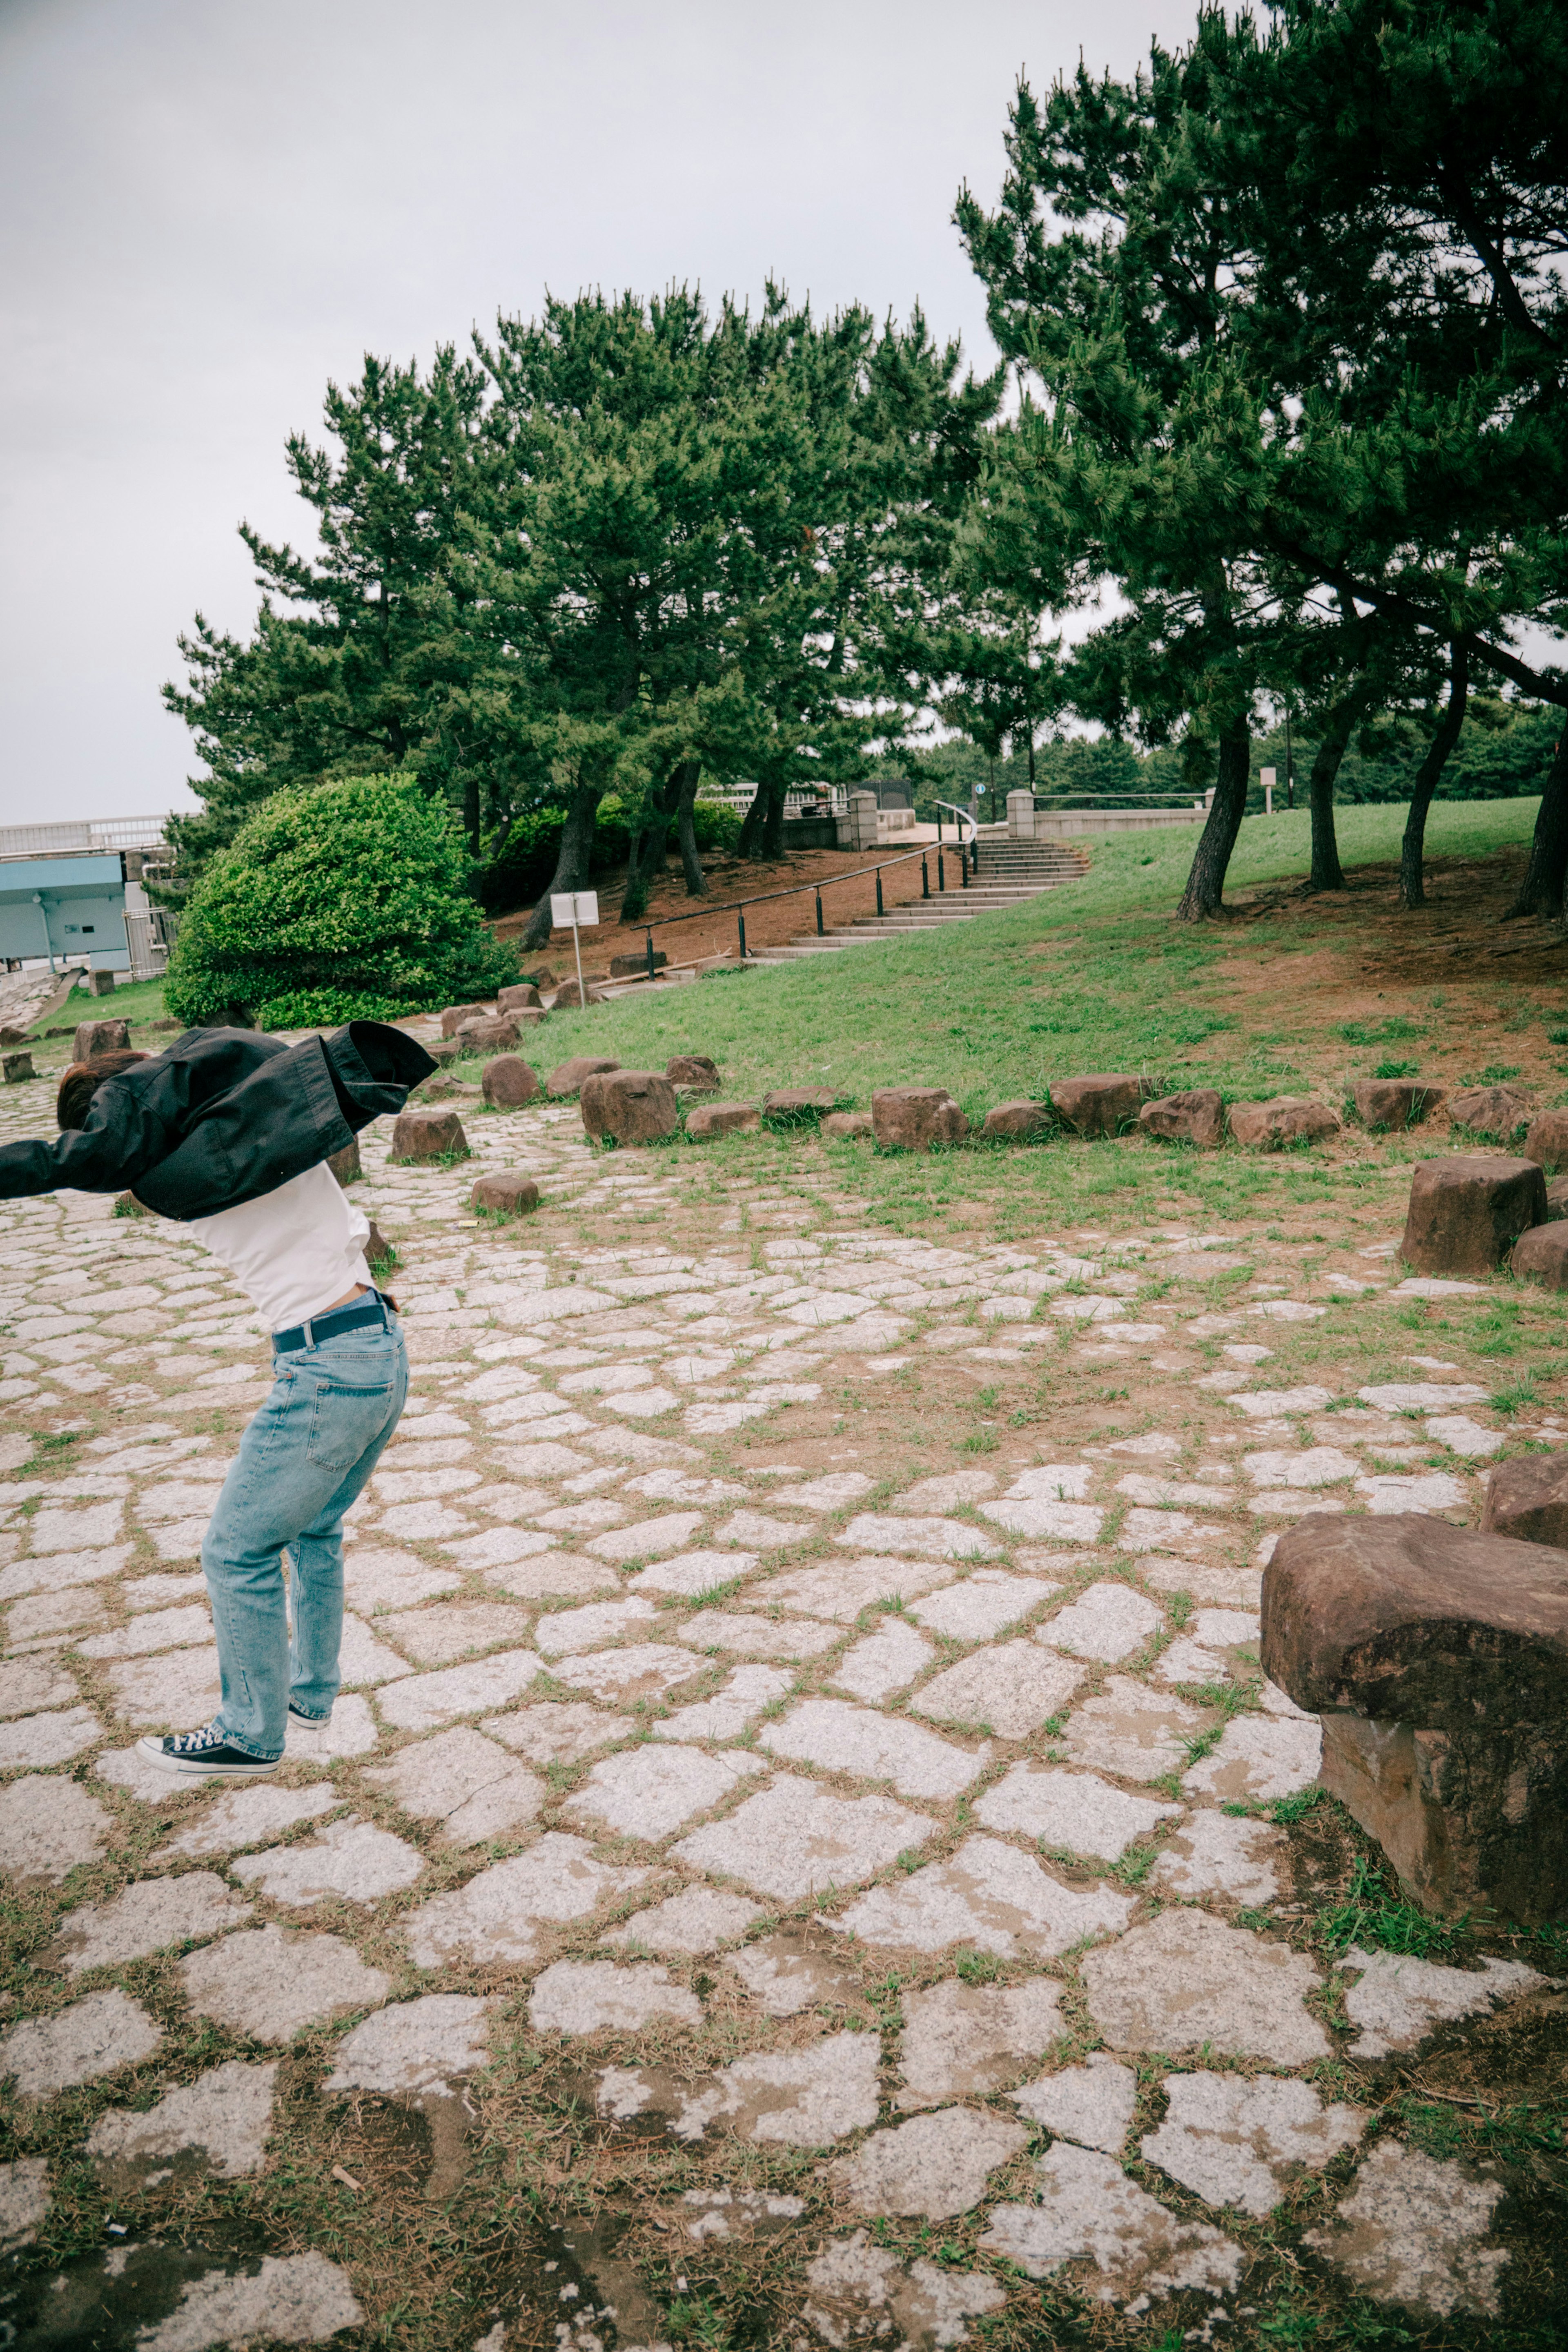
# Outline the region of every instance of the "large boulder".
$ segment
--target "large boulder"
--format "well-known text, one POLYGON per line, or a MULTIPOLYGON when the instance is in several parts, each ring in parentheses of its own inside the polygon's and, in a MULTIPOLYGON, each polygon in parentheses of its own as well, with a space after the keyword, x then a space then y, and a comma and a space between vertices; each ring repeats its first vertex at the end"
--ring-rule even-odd
POLYGON ((1475 1132, 1511 1139, 1530 1118, 1533 1102, 1529 1093, 1511 1086, 1500 1084, 1462 1089, 1450 1095, 1447 1103, 1450 1123, 1475 1132))
POLYGON ((1297 1141, 1321 1141, 1342 1131, 1343 1122, 1331 1107, 1309 1098, 1281 1097, 1260 1102, 1232 1104, 1228 1117, 1229 1131, 1239 1145, 1260 1150, 1276 1150, 1297 1141))
POLYGON ((1511 1265, 1515 1276, 1534 1282, 1546 1288, 1561 1291, 1568 1287, 1568 1219, 1562 1218, 1538 1224, 1521 1235, 1512 1251, 1511 1265))
POLYGON ((995 1106, 986 1115, 981 1131, 985 1137, 1014 1140, 1034 1140, 1052 1132, 1057 1122, 1050 1103, 1020 1100, 995 1106))
POLYGON ((506 1050, 518 1043, 518 1024, 513 1017, 498 1015, 466 1021, 455 1032, 456 1042, 465 1053, 493 1053, 506 1050))
POLYGON ((1356 1083, 1353 1097, 1357 1115, 1369 1129, 1404 1129, 1417 1123, 1448 1098, 1447 1088, 1410 1081, 1374 1078, 1356 1083))
POLYGON ((1568 1218, 1568 1175, 1563 1175, 1549 1181, 1547 1187, 1547 1210, 1549 1222, 1568 1218))
POLYGON ((506 986, 497 991, 497 1008, 498 1013, 515 1015, 519 1010, 541 1008, 540 990, 531 982, 519 982, 506 986))
POLYGON ((538 1184, 533 1180, 520 1176, 492 1175, 477 1180, 470 1192, 470 1205, 474 1210, 510 1215, 524 1214, 538 1208, 540 1197, 538 1184))
POLYGON ((545 1092, 552 1098, 567 1098, 579 1093, 589 1076, 618 1071, 622 1066, 613 1059, 580 1055, 569 1058, 550 1072, 545 1081, 545 1092))
POLYGON ((1145 1076, 1120 1074, 1092 1074, 1053 1082, 1050 1088, 1050 1102, 1062 1122, 1081 1137, 1117 1135, 1128 1129, 1137 1119, 1142 1103, 1158 1091, 1145 1076))
POLYGON ((696 1107, 686 1115, 685 1134, 694 1140, 710 1140, 727 1133, 755 1129, 760 1125, 760 1113, 758 1105, 743 1103, 710 1103, 696 1107))
POLYGON ((26 1050, 5 1054, 0 1059, 0 1075, 6 1085, 32 1080, 37 1075, 30 1052, 26 1050))
POLYGON ((465 1155, 469 1148, 462 1124, 455 1111, 436 1109, 404 1110, 395 1120, 392 1132, 391 1156, 394 1162, 417 1162, 436 1160, 448 1155, 465 1155))
POLYGON ((580 983, 573 978, 563 982, 554 991, 550 1002, 551 1011, 578 1008, 583 1005, 608 1002, 605 989, 590 982, 580 983))
POLYGON ((1545 1181, 1535 1161, 1497 1154, 1469 1153, 1418 1163, 1413 1172, 1406 1223, 1399 1253, 1419 1274, 1467 1277, 1489 1275, 1502 1262, 1521 1234, 1546 1221, 1545 1181))
POLYGON ((72 1051, 73 1063, 84 1063, 114 1051, 130 1049, 129 1022, 124 1019, 100 1019, 81 1023, 75 1030, 72 1051))
POLYGON ((708 1057, 697 1055, 679 1055, 671 1058, 666 1065, 665 1075, 672 1084, 687 1090, 717 1092, 722 1083, 717 1065, 708 1057))
POLYGON ((441 1032, 443 1038, 454 1038, 463 1024, 488 1017, 491 1008, 479 1003, 444 1007, 440 1016, 441 1032))
POLYGON ((595 1139, 610 1139, 620 1144, 638 1144, 657 1141, 678 1131, 679 1120, 674 1089, 662 1073, 622 1069, 587 1077, 580 1092, 584 1131, 595 1139))
POLYGON ((1224 1099, 1217 1089, 1201 1088, 1186 1090, 1145 1103, 1136 1119, 1140 1130, 1165 1139, 1185 1142, 1204 1149, 1218 1148, 1223 1142, 1225 1130, 1224 1099))
POLYGON ((481 1089, 485 1101, 493 1108, 506 1109, 522 1107, 541 1096, 544 1088, 537 1072, 519 1055, 507 1055, 487 1062, 482 1074, 481 1089))
POLYGON ((1521 1456, 1500 1465, 1489 1476, 1482 1521, 1483 1532, 1568 1551, 1568 1454, 1559 1452, 1549 1454, 1521 1456))
POLYGON ((875 1141, 883 1150, 922 1151, 964 1140, 969 1132, 969 1122, 956 1100, 943 1088, 908 1086, 873 1090, 870 1108, 875 1141))
POLYGON ((342 1150, 329 1157, 326 1164, 340 1186, 344 1186, 361 1178, 363 1174, 359 1139, 356 1135, 342 1150))
POLYGON ((1356 1517, 1312 1513, 1282 1533, 1263 1579, 1261 1661, 1265 1674, 1302 1707, 1323 1716, 1323 1779, 1426 1905, 1448 1916, 1489 1906, 1527 1926, 1568 1911, 1568 1550, 1462 1528, 1424 1516, 1356 1517))
POLYGON ((1548 1110, 1538 1114, 1531 1119, 1520 1150, 1522 1156, 1534 1160, 1544 1168, 1568 1167, 1568 1110, 1548 1110))

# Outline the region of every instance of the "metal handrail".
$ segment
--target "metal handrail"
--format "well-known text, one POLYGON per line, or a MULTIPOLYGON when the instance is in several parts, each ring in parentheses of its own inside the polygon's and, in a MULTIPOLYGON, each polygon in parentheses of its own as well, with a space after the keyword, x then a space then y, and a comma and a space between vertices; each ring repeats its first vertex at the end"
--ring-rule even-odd
POLYGON ((960 827, 967 824, 970 829, 967 842, 960 830, 959 840, 961 851, 966 851, 976 843, 977 836, 977 823, 972 813, 956 804, 944 802, 938 799, 934 803, 937 811, 937 830, 939 845, 942 840, 942 811, 946 808, 958 822, 960 827))

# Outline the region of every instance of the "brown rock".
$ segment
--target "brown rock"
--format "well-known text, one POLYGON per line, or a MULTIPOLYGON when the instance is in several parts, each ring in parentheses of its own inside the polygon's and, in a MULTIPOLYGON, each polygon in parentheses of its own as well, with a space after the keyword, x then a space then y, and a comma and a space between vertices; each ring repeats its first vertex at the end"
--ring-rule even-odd
POLYGON ((581 991, 574 978, 561 982, 555 991, 551 1002, 551 1009, 559 1011, 608 1001, 603 988, 591 982, 585 982, 581 991))
POLYGON ((1021 1140, 1035 1139, 1052 1131, 1057 1121, 1050 1103, 1022 1100, 996 1105, 987 1113, 981 1132, 986 1137, 1021 1140))
POLYGON ((1489 1476, 1482 1522, 1482 1532, 1568 1551, 1568 1454, 1523 1456, 1500 1465, 1489 1476))
POLYGON ((1568 1218, 1568 1174, 1549 1181, 1547 1188, 1548 1223, 1568 1218))
POLYGON ((497 1015, 464 1022, 455 1032, 455 1042, 465 1054, 501 1052, 518 1043, 518 1024, 513 1017, 497 1015))
POLYGON ((90 971, 84 976, 86 991, 92 998, 102 998, 113 996, 117 984, 116 974, 111 971, 100 970, 90 971))
POLYGON ((610 1138, 622 1144, 649 1143, 677 1132, 679 1124, 675 1093, 668 1080, 660 1073, 619 1069, 612 1073, 591 1076, 585 1080, 580 1092, 584 1131, 597 1139, 610 1138))
POLYGON ((0 1047, 7 1048, 25 1045, 29 1043, 28 1030, 6 1024, 0 1024, 0 1047))
POLYGON ((1360 1082, 1354 1087, 1354 1100, 1358 1117, 1369 1129, 1404 1129, 1417 1123, 1448 1098, 1447 1088, 1404 1080, 1373 1079, 1360 1082))
POLYGON ((925 1151, 936 1145, 947 1146, 962 1141, 969 1132, 969 1122, 957 1103, 946 1089, 938 1087, 904 1087, 873 1090, 871 1108, 873 1135, 880 1149, 925 1151))
POLYGON ((453 1038, 461 1025, 466 1022, 488 1017, 490 1011, 488 1006, 477 1003, 445 1007, 440 1015, 441 1032, 443 1038, 453 1038))
POLYGON ((330 1171, 341 1187, 361 1178, 363 1172, 361 1164, 359 1140, 357 1136, 342 1150, 329 1157, 327 1164, 330 1171))
POLYGON ((475 1209, 516 1215, 529 1213, 538 1206, 540 1195, 537 1182, 522 1176, 488 1176, 477 1181, 470 1192, 470 1205, 475 1209))
POLYGON ((824 1136, 843 1139, 872 1136, 874 1131, 874 1122, 869 1114, 858 1112, 835 1112, 824 1116, 820 1122, 820 1131, 824 1136))
POLYGON ((1092 1074, 1051 1083, 1049 1099, 1063 1124, 1079 1136, 1087 1137, 1119 1134, 1129 1129, 1137 1118, 1142 1102, 1158 1090, 1144 1077, 1119 1074, 1092 1074))
POLYGON ((1522 1089, 1502 1084, 1459 1090, 1448 1097, 1448 1108, 1451 1124, 1479 1133, 1511 1139, 1530 1118, 1533 1098, 1522 1089))
POLYGON ((1568 1110, 1550 1110, 1537 1114, 1531 1122, 1521 1150, 1522 1156, 1534 1160, 1544 1168, 1568 1167, 1568 1110))
POLYGON ((539 989, 531 982, 520 982, 503 987, 497 993, 497 1013, 503 1014, 514 1014, 520 1010, 531 1008, 538 1009, 542 1005, 539 989))
POLYGON ((1414 1171, 1401 1255, 1419 1274, 1462 1276, 1486 1276, 1500 1264, 1521 1234, 1546 1221, 1545 1181, 1537 1163, 1499 1154, 1469 1153, 1418 1163, 1414 1171))
POLYGON ((116 1196, 111 1213, 116 1218, 143 1218, 155 1214, 143 1206, 129 1190, 116 1196))
POLYGON ((775 1089, 765 1096, 761 1106, 763 1117, 783 1122, 809 1119, 832 1110, 837 1099, 835 1092, 828 1088, 796 1087, 775 1089))
POLYGON ((472 1099, 477 1091, 472 1084, 439 1070, 429 1078, 420 1083, 416 1090, 420 1103, 430 1103, 450 1099, 472 1099))
POLYGON ((672 1057, 666 1065, 665 1075, 672 1084, 687 1090, 717 1091, 723 1083, 717 1066, 709 1057, 695 1055, 682 1055, 672 1057))
POLYGON ((532 974, 528 976, 533 986, 540 992, 547 992, 554 989, 559 983, 552 968, 547 964, 537 967, 532 974))
POLYGON ((0 1060, 0 1072, 5 1084, 18 1083, 33 1079, 37 1076, 29 1051, 6 1053, 0 1060))
POLYGON ((398 1162, 415 1162, 436 1159, 451 1153, 465 1154, 470 1147, 456 1112, 438 1109, 404 1110, 395 1120, 392 1133, 391 1159, 398 1162))
MULTIPOLYGON (((612 955, 610 964, 610 974, 612 979, 646 977, 648 970, 648 959, 645 950, 640 952, 612 955)), ((654 950, 653 961, 655 971, 666 966, 668 960, 666 952, 654 950)))
POLYGON ((1186 1090, 1145 1103, 1138 1114, 1139 1129, 1165 1139, 1184 1141, 1200 1148, 1218 1148, 1224 1140, 1225 1117, 1223 1099, 1218 1090, 1203 1088, 1186 1090))
POLYGON ((579 1055, 571 1057, 552 1070, 545 1081, 545 1091, 551 1098, 566 1098, 579 1093, 585 1080, 592 1076, 615 1072, 622 1066, 616 1060, 579 1055))
POLYGON ((1547 1288, 1559 1291, 1568 1288, 1568 1218, 1536 1225, 1522 1234, 1514 1246, 1511 1261, 1511 1269, 1516 1276, 1532 1281, 1547 1288))
POLYGON ((709 1140, 727 1133, 754 1129, 759 1127, 760 1114, 757 1105, 741 1103, 716 1103, 698 1106, 687 1114, 685 1130, 687 1137, 695 1140, 709 1140))
POLYGON ((1427 1905, 1450 1915, 1489 1905, 1526 1924, 1561 1916, 1568 1902, 1568 1550, 1462 1528, 1421 1515, 1359 1517, 1309 1514, 1282 1534, 1263 1580, 1261 1665, 1300 1706, 1324 1714, 1323 1779, 1427 1905))
POLYGON ((73 1063, 83 1063, 113 1051, 128 1049, 130 1045, 129 1023, 123 1019, 104 1019, 81 1023, 75 1030, 72 1055, 73 1063))
POLYGON ((427 1043, 423 1048, 439 1067, 446 1067, 460 1058, 462 1050, 455 1039, 427 1043))
POLYGON ((505 1055, 487 1062, 482 1074, 481 1086, 484 1099, 493 1107, 500 1108, 519 1108, 541 1096, 544 1088, 537 1073, 520 1055, 505 1055))
POLYGON ((1232 1105, 1228 1116, 1229 1130, 1239 1144, 1262 1150, 1275 1150, 1291 1142, 1320 1140, 1342 1132, 1343 1122, 1332 1108, 1308 1098, 1278 1097, 1265 1102, 1232 1105))

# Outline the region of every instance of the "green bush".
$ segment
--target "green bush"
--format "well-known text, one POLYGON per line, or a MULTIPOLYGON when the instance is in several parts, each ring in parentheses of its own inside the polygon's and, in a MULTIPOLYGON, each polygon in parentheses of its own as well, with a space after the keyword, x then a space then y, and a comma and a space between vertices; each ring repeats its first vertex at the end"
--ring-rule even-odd
POLYGON ((467 889, 468 863, 455 821, 443 803, 426 799, 413 780, 387 773, 278 793, 270 798, 200 878, 184 910, 164 990, 169 1012, 186 1023, 221 1021, 239 1009, 268 1029, 336 1024, 354 1018, 394 1018, 443 1004, 486 996, 517 974, 516 955, 491 938, 467 889))

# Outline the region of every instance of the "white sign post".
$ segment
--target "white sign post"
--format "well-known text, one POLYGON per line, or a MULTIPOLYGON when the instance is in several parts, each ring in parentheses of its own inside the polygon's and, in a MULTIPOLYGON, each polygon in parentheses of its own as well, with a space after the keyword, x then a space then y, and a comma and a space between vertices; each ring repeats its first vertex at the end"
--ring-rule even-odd
POLYGON ((571 927, 580 1004, 586 1002, 582 975, 579 926, 598 927, 600 920, 596 892, 551 894, 552 928, 571 927))
POLYGON ((1260 768, 1260 777, 1264 792, 1266 815, 1271 817, 1273 813, 1273 793, 1277 779, 1277 771, 1273 766, 1260 768))

